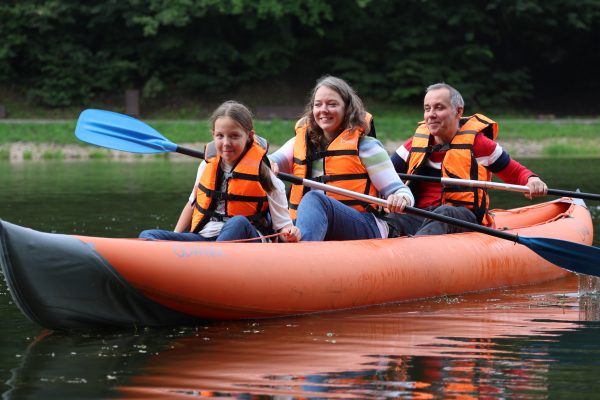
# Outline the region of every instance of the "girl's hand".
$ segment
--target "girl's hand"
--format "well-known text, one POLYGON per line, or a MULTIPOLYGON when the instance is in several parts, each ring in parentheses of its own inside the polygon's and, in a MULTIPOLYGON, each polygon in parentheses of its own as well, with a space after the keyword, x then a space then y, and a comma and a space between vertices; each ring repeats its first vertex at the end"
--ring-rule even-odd
POLYGON ((387 199, 387 205, 386 212, 402 213, 405 207, 410 204, 410 198, 404 195, 391 194, 387 199))
POLYGON ((291 224, 287 226, 286 226, 279 231, 279 232, 283 234, 281 237, 282 241, 287 242, 296 242, 300 241, 301 237, 301 233, 299 229, 295 226, 291 224))

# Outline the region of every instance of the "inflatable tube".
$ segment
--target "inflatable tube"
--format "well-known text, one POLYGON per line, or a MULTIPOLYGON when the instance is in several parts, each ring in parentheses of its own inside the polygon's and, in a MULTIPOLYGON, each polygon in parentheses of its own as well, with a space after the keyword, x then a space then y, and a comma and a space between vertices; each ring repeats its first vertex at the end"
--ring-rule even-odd
MULTIPOLYGON (((407 237, 388 239, 320 242, 272 243, 179 242, 76 236, 44 233, 1 222, 0 261, 12 295, 23 313, 38 324, 54 329, 66 329, 102 325, 120 326, 181 324, 206 319, 241 319, 268 318, 344 309, 543 282, 566 276, 569 272, 546 261, 526 247, 488 235, 472 232, 439 236, 407 237)), ((520 235, 534 237, 551 237, 591 245, 593 238, 593 228, 590 214, 582 201, 561 199, 554 201, 495 213, 497 228, 520 235)))

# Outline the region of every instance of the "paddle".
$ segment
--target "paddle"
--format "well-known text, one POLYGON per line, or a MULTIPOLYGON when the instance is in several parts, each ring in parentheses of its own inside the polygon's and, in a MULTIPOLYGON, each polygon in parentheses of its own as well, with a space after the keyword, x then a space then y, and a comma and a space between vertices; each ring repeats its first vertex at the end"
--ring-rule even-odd
POLYGON ((153 153, 176 152, 203 159, 203 153, 179 146, 171 142, 150 126, 136 119, 129 116, 109 111, 94 109, 87 109, 80 114, 74 134, 81 140, 96 145, 117 150, 136 153, 153 153))
MULTIPOLYGON (((140 121, 121 114, 99 110, 86 110, 80 114, 76 129, 76 134, 79 139, 89 143, 118 150, 142 153, 177 152, 199 158, 203 157, 202 153, 194 150, 183 148, 171 142, 151 127, 140 121)), ((527 247, 542 257, 556 265, 573 272, 596 276, 600 276, 600 248, 552 238, 535 238, 519 236, 446 216, 436 214, 432 212, 413 207, 406 207, 404 212, 463 227, 467 229, 518 243, 527 247)), ((279 178, 292 183, 335 193, 385 206, 387 202, 382 199, 283 173, 278 173, 279 178)))
MULTIPOLYGON (((529 193, 529 189, 527 186, 485 181, 459 179, 417 175, 398 173, 399 177, 404 180, 410 180, 431 182, 440 183, 444 186, 453 186, 451 185, 503 190, 526 193, 529 193)), ((562 196, 592 200, 600 200, 600 194, 586 193, 575 191, 570 191, 558 189, 548 189, 547 194, 551 195, 562 196)))
MULTIPOLYGON (((407 213, 462 227, 473 231, 493 236, 520 244, 527 247, 545 259, 558 266, 573 272, 589 275, 600 276, 600 248, 558 239, 550 238, 523 237, 465 221, 413 207, 408 206, 403 210, 407 213)), ((378 198, 306 179, 299 178, 293 175, 283 173, 279 173, 277 177, 292 183, 306 186, 312 188, 344 195, 358 200, 362 200, 386 207, 388 203, 383 199, 378 198)))

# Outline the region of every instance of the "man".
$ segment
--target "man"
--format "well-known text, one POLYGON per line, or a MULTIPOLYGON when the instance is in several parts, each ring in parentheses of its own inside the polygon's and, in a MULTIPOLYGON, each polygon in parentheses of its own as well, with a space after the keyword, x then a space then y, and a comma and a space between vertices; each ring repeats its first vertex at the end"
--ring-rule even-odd
MULTIPOLYGON (((491 180, 492 172, 506 183, 524 185, 528 186, 530 191, 524 195, 529 199, 547 194, 547 185, 531 171, 511 158, 495 141, 498 129, 496 122, 480 114, 463 118, 464 100, 458 91, 446 83, 438 83, 428 87, 424 99, 424 120, 419 125, 414 135, 398 148, 391 158, 397 172, 418 175, 475 180, 491 180)), ((436 213, 479 224, 493 226, 493 220, 488 211, 489 199, 486 190, 461 186, 444 187, 439 183, 424 182, 408 179, 409 185, 416 199, 416 207, 430 210, 436 213)), ((462 232, 464 228, 408 214, 392 215, 391 225, 395 225, 399 235, 429 235, 462 232)))

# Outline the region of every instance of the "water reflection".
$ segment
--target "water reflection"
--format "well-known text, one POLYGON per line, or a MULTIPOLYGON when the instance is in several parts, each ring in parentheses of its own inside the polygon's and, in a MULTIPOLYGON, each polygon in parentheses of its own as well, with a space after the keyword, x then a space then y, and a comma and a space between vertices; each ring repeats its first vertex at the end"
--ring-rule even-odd
MULTIPOLYGON (((580 303, 576 276, 542 285, 354 311, 257 322, 219 322, 201 326, 159 330, 147 329, 137 332, 45 333, 31 343, 8 383, 12 388, 5 397, 60 398, 112 397, 135 398, 221 397, 252 398, 264 397, 373 398, 408 396, 415 398, 463 397, 545 397, 552 385, 563 385, 561 365, 570 361, 581 342, 576 338, 594 333, 593 326, 598 319, 598 297, 588 296, 585 304, 580 303)), ((589 351, 578 362, 597 362, 598 345, 588 336, 589 351)))

